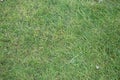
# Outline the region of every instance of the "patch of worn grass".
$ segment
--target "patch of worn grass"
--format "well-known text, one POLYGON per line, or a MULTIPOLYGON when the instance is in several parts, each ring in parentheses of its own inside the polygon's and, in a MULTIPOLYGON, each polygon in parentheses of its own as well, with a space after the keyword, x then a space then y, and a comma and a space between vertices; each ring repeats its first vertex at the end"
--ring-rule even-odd
POLYGON ((119 80, 120 78, 120 38, 120 0, 105 0, 101 3, 98 3, 93 0, 34 0, 36 1, 30 0, 6 0, 0 3, 0 80, 98 80, 119 80), (100 68, 96 68, 97 65, 100 68))

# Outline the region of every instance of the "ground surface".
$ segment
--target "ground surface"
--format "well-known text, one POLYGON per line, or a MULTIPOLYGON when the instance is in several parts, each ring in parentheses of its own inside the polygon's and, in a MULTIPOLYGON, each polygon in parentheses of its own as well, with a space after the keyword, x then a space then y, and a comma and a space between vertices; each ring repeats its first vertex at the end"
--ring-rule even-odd
POLYGON ((100 3, 98 3, 93 0, 5 0, 2 2, 0 2, 0 80, 120 80, 120 0, 104 0, 100 3))

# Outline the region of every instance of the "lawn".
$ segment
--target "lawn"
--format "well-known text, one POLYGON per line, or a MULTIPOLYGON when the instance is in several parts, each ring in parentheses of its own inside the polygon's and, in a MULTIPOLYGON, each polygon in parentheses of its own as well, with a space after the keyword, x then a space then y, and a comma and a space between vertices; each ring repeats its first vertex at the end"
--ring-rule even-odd
POLYGON ((120 80, 120 0, 103 0, 103 2, 99 3, 93 0, 5 0, 0 2, 0 80, 120 80))

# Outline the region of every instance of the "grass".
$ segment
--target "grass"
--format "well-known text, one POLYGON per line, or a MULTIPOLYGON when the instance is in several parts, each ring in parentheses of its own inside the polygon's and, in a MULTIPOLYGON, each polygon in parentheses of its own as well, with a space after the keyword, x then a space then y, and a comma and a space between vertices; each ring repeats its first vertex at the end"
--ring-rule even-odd
POLYGON ((0 80, 120 80, 120 0, 105 0, 99 4, 93 0, 33 0, 5 0, 2 2, 0 2, 0 80), (98 69, 95 67, 99 67, 98 69))

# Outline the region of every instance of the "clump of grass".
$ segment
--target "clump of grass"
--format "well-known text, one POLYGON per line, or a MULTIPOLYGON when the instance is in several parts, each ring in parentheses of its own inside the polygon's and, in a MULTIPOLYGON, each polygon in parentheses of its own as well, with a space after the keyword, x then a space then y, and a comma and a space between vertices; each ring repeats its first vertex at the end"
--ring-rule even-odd
POLYGON ((97 3, 93 0, 53 0, 38 0, 34 1, 30 0, 24 1, 26 0, 12 0, 10 1, 6 0, 0 3, 0 79, 3 80, 48 80, 46 79, 55 80, 88 80, 86 79, 95 80, 97 79, 102 80, 119 80, 120 69, 119 65, 120 65, 120 36, 120 29, 119 25, 120 19, 120 14, 119 10, 120 10, 119 0, 105 0, 101 3, 97 3))

